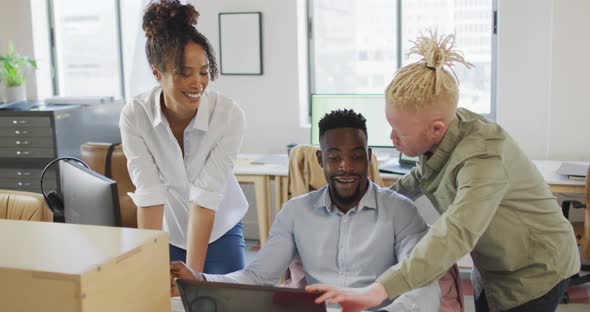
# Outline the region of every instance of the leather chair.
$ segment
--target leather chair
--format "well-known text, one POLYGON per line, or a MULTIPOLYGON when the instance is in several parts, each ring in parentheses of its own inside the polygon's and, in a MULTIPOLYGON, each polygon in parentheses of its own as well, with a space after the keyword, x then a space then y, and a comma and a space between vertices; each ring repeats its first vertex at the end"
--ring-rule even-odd
POLYGON ((85 143, 80 146, 81 160, 87 163, 92 170, 96 172, 109 177, 117 182, 119 201, 121 216, 121 222, 123 227, 137 228, 137 207, 126 193, 135 191, 135 187, 130 179, 127 167, 127 160, 123 152, 120 144, 114 146, 111 156, 110 166, 110 173, 105 172, 107 156, 111 143, 85 143))
POLYGON ((53 222, 53 214, 47 205, 42 195, 41 194, 29 192, 12 190, 0 190, 0 219, 17 220, 34 221, 53 222))

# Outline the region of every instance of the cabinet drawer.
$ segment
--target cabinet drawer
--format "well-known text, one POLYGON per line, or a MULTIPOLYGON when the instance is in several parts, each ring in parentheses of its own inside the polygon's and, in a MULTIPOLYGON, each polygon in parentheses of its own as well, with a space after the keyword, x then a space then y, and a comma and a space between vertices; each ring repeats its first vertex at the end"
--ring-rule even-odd
MULTIPOLYGON (((0 179, 0 188, 5 189, 25 191, 41 193, 40 182, 39 180, 26 180, 10 179, 0 179)), ((56 190, 57 186, 57 179, 44 179, 44 188, 45 192, 49 192, 51 190, 56 190)))
MULTIPOLYGON (((37 168, 33 169, 29 168, 0 168, 0 179, 5 180, 18 179, 23 181, 27 179, 35 181, 39 181, 43 170, 37 168)), ((51 180, 55 180, 56 176, 56 171, 57 165, 55 165, 46 172, 44 179, 51 180)))
POLYGON ((53 139, 50 137, 40 137, 18 138, 14 138, 0 137, 0 148, 8 147, 17 148, 33 147, 36 148, 52 148, 54 145, 53 139))
POLYGON ((0 148, 0 157, 15 158, 55 158, 55 153, 53 148, 0 148))
POLYGON ((0 127, 0 137, 53 137, 53 129, 48 127, 46 128, 4 128, 0 127))
POLYGON ((14 116, 12 117, 0 117, 0 127, 14 128, 15 127, 51 127, 51 119, 48 117, 22 117, 14 116))

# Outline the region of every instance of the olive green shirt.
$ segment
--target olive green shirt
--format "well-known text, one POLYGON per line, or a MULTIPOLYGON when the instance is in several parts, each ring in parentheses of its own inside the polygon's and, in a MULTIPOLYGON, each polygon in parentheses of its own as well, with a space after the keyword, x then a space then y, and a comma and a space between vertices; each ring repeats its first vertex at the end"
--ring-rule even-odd
POLYGON ((457 261, 470 251, 475 267, 472 275, 475 295, 479 294, 482 286, 491 311, 500 311, 512 308, 544 295, 560 281, 578 272, 580 261, 572 226, 564 217, 558 204, 535 165, 528 159, 515 142, 500 126, 470 111, 460 108, 437 149, 429 158, 421 156, 417 166, 391 188, 414 200, 424 193, 441 215, 407 258, 384 273, 378 279, 392 299, 409 290, 424 286, 439 278, 457 261))

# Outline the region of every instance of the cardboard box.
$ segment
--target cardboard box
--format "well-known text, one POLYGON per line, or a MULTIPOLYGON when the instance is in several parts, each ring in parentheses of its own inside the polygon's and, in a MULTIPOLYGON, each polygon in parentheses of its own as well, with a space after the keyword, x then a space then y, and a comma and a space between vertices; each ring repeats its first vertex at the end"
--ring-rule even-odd
POLYGON ((6 312, 29 311, 89 312, 122 311, 129 312, 170 311, 170 295, 168 237, 166 232, 121 228, 21 221, 0 220, 0 311, 6 312))

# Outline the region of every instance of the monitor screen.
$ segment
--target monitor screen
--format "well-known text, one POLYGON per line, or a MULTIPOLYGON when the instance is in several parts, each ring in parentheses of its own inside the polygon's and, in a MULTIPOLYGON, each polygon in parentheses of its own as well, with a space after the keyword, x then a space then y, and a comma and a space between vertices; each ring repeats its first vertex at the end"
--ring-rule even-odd
POLYGON ((385 116, 385 98, 383 94, 368 95, 342 94, 335 95, 321 94, 313 94, 311 99, 312 103, 311 108, 311 143, 319 145, 319 130, 318 125, 319 121, 327 113, 333 110, 347 108, 363 115, 367 121, 368 145, 375 147, 393 147, 390 137, 391 128, 388 123, 385 116))
POLYGON ((402 163, 410 164, 415 165, 419 159, 419 157, 412 157, 408 156, 403 153, 400 152, 399 158, 399 162, 402 163))
POLYGON ((60 165, 60 179, 61 189, 64 203, 65 223, 111 226, 120 226, 120 211, 116 181, 112 180, 84 167, 79 163, 71 161, 63 161, 60 165))

